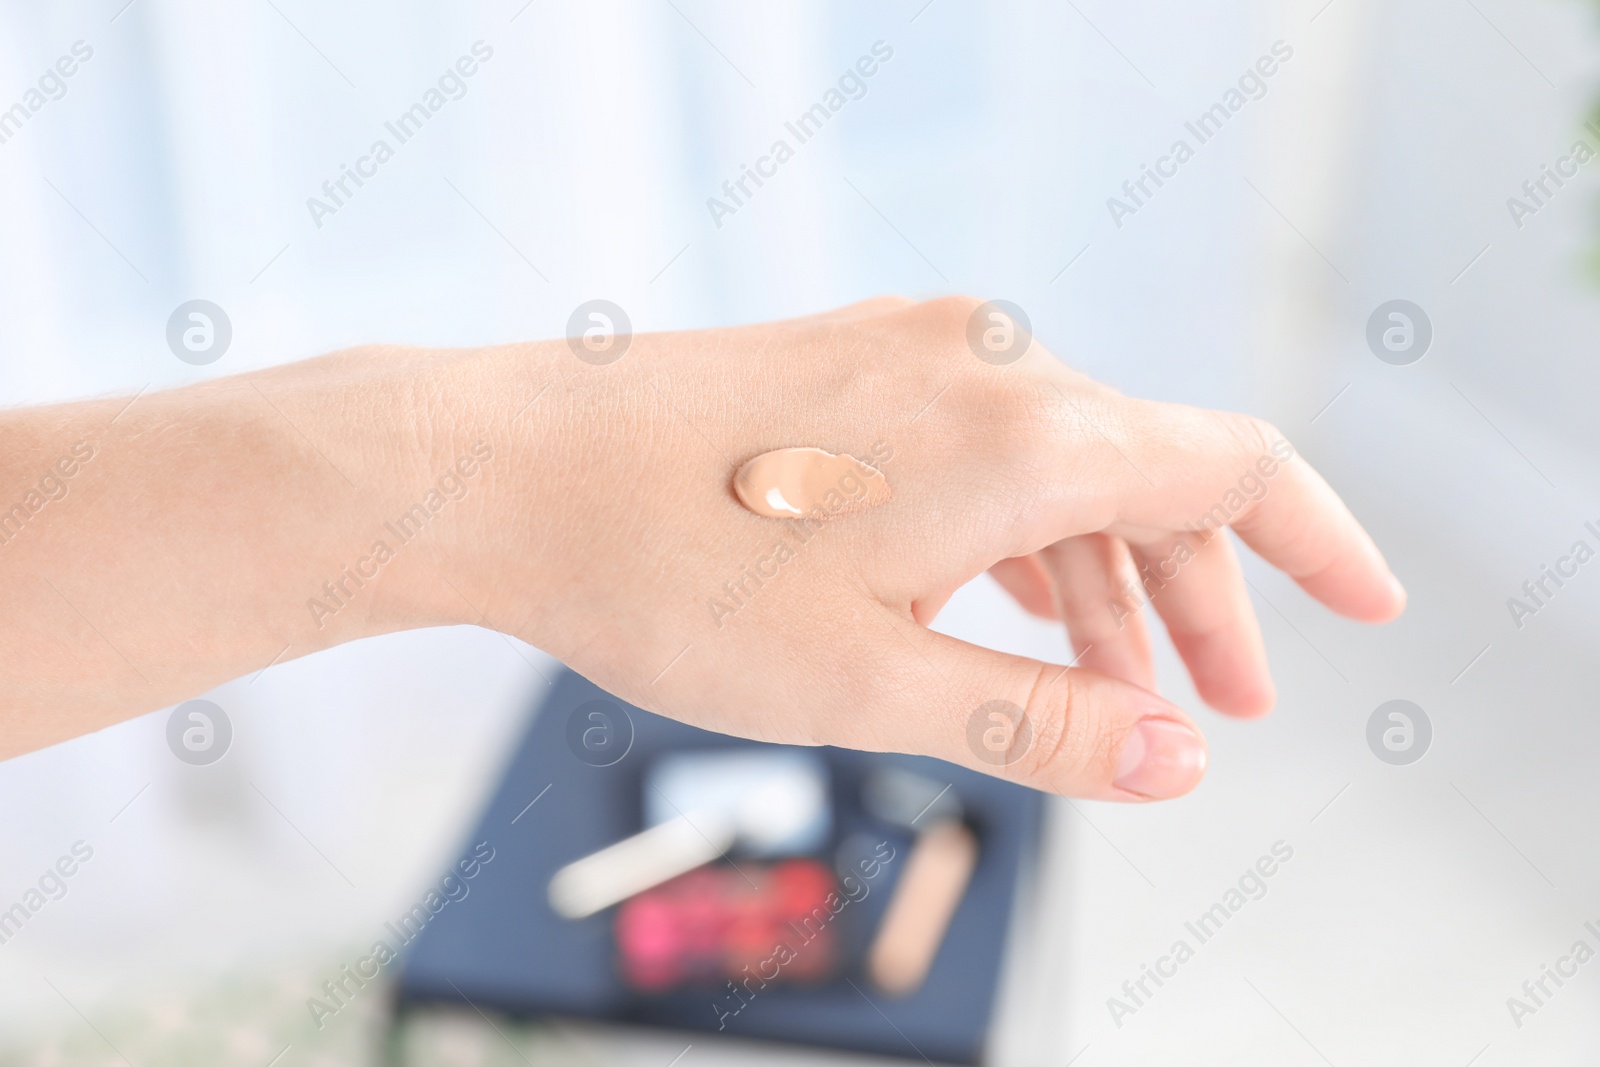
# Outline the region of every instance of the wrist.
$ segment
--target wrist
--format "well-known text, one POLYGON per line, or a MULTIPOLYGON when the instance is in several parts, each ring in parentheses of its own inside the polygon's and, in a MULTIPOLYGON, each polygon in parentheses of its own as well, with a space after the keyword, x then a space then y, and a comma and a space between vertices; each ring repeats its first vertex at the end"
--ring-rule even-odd
POLYGON ((475 624, 524 636, 534 633, 542 616, 540 595, 551 572, 549 541, 537 532, 551 511, 543 498, 548 482, 542 471, 562 461, 555 448, 556 432, 544 403, 557 388, 559 353, 549 343, 446 350, 410 350, 387 354, 398 375, 378 388, 408 399, 386 422, 372 425, 373 447, 390 456, 384 490, 384 509, 375 536, 395 562, 392 597, 413 626, 475 624))

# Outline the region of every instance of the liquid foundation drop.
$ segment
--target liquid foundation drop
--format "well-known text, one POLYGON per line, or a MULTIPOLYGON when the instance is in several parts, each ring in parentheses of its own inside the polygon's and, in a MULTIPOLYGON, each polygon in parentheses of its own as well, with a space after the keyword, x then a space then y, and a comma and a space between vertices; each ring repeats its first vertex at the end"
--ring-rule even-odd
POLYGON ((813 515, 817 508, 829 517, 869 508, 885 502, 893 496, 882 472, 848 455, 837 455, 818 448, 799 447, 768 451, 746 462, 734 478, 734 489, 741 503, 755 514, 773 518, 790 518, 813 515))

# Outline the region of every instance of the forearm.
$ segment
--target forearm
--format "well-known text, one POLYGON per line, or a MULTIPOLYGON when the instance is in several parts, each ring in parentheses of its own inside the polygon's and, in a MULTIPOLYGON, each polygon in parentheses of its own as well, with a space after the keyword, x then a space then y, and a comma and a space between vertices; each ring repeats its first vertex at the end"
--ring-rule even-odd
POLYGON ((479 620, 467 562, 495 482, 505 482, 509 417, 540 368, 536 352, 516 361, 488 354, 366 349, 166 392, 6 413, 0 423, 0 758, 49 744, 187 698, 245 673, 360 637, 422 626, 479 620))

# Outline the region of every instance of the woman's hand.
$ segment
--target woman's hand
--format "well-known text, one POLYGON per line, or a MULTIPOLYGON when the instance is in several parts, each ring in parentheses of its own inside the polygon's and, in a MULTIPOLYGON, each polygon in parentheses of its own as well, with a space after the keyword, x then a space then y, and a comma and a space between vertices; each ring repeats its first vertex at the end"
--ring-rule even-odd
POLYGON ((1073 372, 1027 338, 1007 358, 979 346, 991 308, 959 297, 918 304, 891 297, 780 324, 632 337, 620 359, 598 366, 565 341, 448 352, 370 348, 155 395, 9 413, 0 419, 0 483, 20 494, 63 456, 93 452, 43 505, 0 527, 0 755, 21 752, 195 695, 235 676, 353 638, 418 626, 471 622, 510 632, 551 653, 625 700, 697 725, 763 740, 925 753, 1066 795, 1129 800, 1179 796, 1204 772, 1205 744, 1186 713, 1155 695, 1142 595, 1163 618, 1204 699, 1229 715, 1261 715, 1274 703, 1259 632, 1224 525, 1338 613, 1378 623, 1399 614, 1405 595, 1341 501, 1275 430, 1251 418, 1128 399, 1073 372), (752 455, 793 445, 849 454, 883 471, 893 499, 868 509, 788 522, 756 516, 737 503, 732 476, 752 455), (1072 668, 989 651, 926 629, 953 591, 987 569, 1033 613, 1064 620, 1078 657, 1072 668))
POLYGON ((1205 770, 1205 744, 1189 715, 1156 695, 1142 597, 1161 615, 1204 700, 1229 715, 1260 716, 1275 702, 1261 638, 1225 525, 1336 612, 1375 623, 1398 615, 1405 596, 1371 541, 1333 492, 1274 428, 1247 417, 1125 398, 1068 369, 1035 342, 1017 361, 1000 366, 976 357, 968 336, 981 336, 990 307, 959 297, 918 304, 890 297, 799 320, 713 331, 637 336, 617 363, 592 367, 563 349, 548 354, 536 395, 497 472, 526 480, 513 492, 496 485, 494 531, 458 581, 488 617, 633 703, 700 726, 763 740, 929 754, 1065 795, 1126 800, 1180 796, 1205 770), (795 445, 849 454, 882 470, 894 494, 888 503, 811 523, 758 517, 739 505, 732 488, 733 473, 755 454, 795 445), (1032 613, 1065 620, 1079 664, 1071 669, 980 648, 926 628, 955 590, 988 569, 1032 613))

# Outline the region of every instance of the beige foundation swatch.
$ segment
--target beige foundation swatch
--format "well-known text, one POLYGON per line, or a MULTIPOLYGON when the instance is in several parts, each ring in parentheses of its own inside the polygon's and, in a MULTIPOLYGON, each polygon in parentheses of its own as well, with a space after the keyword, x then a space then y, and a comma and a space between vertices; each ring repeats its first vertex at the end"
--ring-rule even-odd
POLYGON ((809 515, 818 507, 829 517, 886 503, 893 496, 882 472, 848 455, 837 455, 817 448, 801 447, 768 451, 746 462, 735 476, 734 487, 741 504, 756 514, 773 518, 791 518, 809 515))

